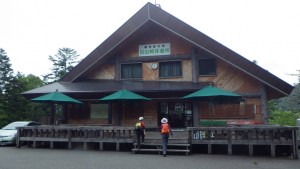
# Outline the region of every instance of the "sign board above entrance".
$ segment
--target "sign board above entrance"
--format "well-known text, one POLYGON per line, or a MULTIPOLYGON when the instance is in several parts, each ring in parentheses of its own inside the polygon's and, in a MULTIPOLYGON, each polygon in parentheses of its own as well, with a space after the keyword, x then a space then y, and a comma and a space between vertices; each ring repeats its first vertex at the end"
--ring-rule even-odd
POLYGON ((139 56, 151 56, 166 55, 170 55, 171 53, 170 43, 161 43, 159 44, 151 44, 139 45, 139 56))

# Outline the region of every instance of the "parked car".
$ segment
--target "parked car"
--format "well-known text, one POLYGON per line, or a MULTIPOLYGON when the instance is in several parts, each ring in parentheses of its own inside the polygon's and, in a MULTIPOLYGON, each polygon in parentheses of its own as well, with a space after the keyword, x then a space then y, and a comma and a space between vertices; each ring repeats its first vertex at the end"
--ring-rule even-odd
POLYGON ((35 126, 40 125, 42 124, 37 122, 31 121, 15 121, 17 122, 13 122, 7 125, 0 130, 0 146, 5 145, 11 145, 16 144, 17 127, 31 126, 35 126))

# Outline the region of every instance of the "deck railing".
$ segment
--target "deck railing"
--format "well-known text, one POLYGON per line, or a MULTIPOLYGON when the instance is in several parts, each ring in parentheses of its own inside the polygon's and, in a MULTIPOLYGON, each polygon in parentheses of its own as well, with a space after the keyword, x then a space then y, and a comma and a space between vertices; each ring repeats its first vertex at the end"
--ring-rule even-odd
MULTIPOLYGON (((47 126, 41 126, 19 127, 18 130, 16 143, 19 148, 24 142, 32 142, 34 149, 38 142, 50 142, 50 148, 53 148, 53 144, 56 142, 68 142, 68 148, 71 149, 72 147, 72 143, 79 142, 84 143, 84 149, 86 149, 88 143, 94 142, 95 143, 99 143, 100 147, 99 149, 103 150, 103 142, 122 143, 132 143, 134 138, 134 127, 109 126, 47 126)), ((117 149, 119 149, 119 144, 117 144, 117 149)))
POLYGON ((204 144, 208 145, 208 154, 212 154, 212 145, 228 145, 228 154, 232 154, 232 145, 247 145, 249 149, 249 155, 252 156, 253 154, 253 146, 258 145, 263 145, 270 146, 270 155, 275 158, 276 146, 280 145, 284 145, 291 146, 293 158, 298 159, 298 153, 297 132, 298 128, 296 127, 277 126, 271 125, 255 125, 251 126, 226 127, 194 127, 188 128, 190 133, 189 136, 192 144, 204 144))
MULTIPOLYGON (((174 136, 169 138, 171 143, 199 144, 203 144, 207 145, 209 154, 212 154, 212 145, 223 145, 228 146, 228 154, 232 154, 232 147, 236 145, 245 145, 249 147, 249 155, 254 155, 254 146, 261 145, 270 146, 270 155, 275 157, 276 150, 276 146, 283 145, 291 146, 292 150, 293 158, 298 159, 297 127, 291 127, 268 125, 255 125, 251 126, 247 126, 231 127, 226 126, 224 127, 190 127, 186 129, 179 130, 174 129, 174 136)), ((134 127, 108 126, 70 126, 66 125, 58 126, 49 126, 45 125, 41 126, 22 127, 18 128, 17 141, 17 147, 21 147, 24 142, 28 142, 32 144, 32 147, 36 147, 38 143, 47 142, 52 149, 55 142, 63 142, 68 143, 68 148, 72 149, 72 143, 83 143, 85 149, 87 149, 87 143, 95 143, 99 144, 99 150, 103 150, 103 143, 116 143, 116 150, 119 151, 120 143, 134 143, 135 139, 135 134, 134 127)), ((157 129, 152 131, 147 131, 146 141, 150 141, 156 142, 160 141, 161 137, 157 129)))

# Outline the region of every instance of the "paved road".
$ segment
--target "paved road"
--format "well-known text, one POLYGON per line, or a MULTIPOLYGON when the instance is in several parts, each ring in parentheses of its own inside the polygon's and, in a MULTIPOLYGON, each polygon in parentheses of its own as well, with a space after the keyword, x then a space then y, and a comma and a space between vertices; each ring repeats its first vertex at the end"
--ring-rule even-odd
POLYGON ((94 151, 55 149, 35 149, 23 147, 20 149, 13 147, 0 147, 0 169, 222 169, 291 169, 300 169, 300 160, 293 160, 288 157, 277 158, 265 157, 234 156, 222 155, 215 155, 193 154, 188 156, 180 155, 169 155, 166 157, 154 154, 133 154, 129 152, 99 151, 94 151))

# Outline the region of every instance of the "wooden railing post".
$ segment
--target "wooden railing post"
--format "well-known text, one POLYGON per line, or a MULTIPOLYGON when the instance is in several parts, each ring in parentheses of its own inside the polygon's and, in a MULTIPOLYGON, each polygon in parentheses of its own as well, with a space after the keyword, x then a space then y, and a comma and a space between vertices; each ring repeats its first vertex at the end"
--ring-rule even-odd
POLYGON ((232 155, 232 130, 231 130, 228 128, 226 128, 226 130, 228 134, 227 138, 228 140, 228 155, 232 155))
POLYGON ((19 126, 17 129, 16 142, 16 147, 19 148, 20 148, 21 142, 20 144, 20 139, 21 129, 19 126))

